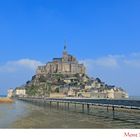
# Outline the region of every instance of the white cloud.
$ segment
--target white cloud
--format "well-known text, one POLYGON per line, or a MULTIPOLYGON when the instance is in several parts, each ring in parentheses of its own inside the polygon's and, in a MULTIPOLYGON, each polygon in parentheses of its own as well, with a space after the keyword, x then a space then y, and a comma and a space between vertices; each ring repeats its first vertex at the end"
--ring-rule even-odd
POLYGON ((3 65, 1 66, 0 67, 0 72, 13 72, 20 71, 22 68, 22 70, 25 69, 34 70, 38 67, 36 66, 42 65, 44 64, 39 61, 34 60, 30 59, 21 59, 19 60, 13 61, 9 61, 3 65))
POLYGON ((130 54, 132 55, 130 56, 135 57, 140 57, 140 52, 135 52, 130 54))
POLYGON ((32 69, 36 69, 38 67, 36 66, 43 65, 40 61, 28 59, 22 59, 17 61, 16 60, 15 64, 25 67, 32 69))
POLYGON ((96 59, 89 59, 81 60, 80 63, 82 63, 88 68, 86 69, 91 69, 95 67, 100 67, 111 68, 111 69, 119 67, 119 63, 118 65, 117 59, 111 56, 106 56, 108 57, 104 57, 96 59))
POLYGON ((132 53, 128 55, 110 55, 96 59, 89 59, 81 60, 80 62, 84 64, 86 65, 84 66, 86 66, 88 70, 94 69, 96 67, 101 67, 105 69, 110 68, 112 69, 121 68, 125 66, 128 66, 132 68, 140 68, 140 53, 132 53))
POLYGON ((122 61, 125 62, 123 63, 131 67, 133 67, 140 68, 140 60, 138 59, 139 60, 135 59, 133 60, 126 60, 122 61))
POLYGON ((118 65, 117 60, 115 58, 111 57, 103 57, 105 58, 100 58, 96 60, 95 59, 95 64, 101 66, 112 68, 113 67, 117 67, 118 65))
POLYGON ((122 54, 118 55, 114 54, 116 55, 110 55, 112 54, 108 55, 108 57, 119 59, 125 58, 125 55, 122 54))

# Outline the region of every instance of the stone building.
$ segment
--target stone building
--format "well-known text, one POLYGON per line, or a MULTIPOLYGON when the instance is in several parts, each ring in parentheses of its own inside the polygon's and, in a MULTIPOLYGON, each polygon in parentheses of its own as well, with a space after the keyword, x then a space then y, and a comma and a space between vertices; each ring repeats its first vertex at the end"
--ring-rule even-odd
POLYGON ((8 89, 7 93, 7 97, 10 98, 14 96, 14 89, 10 88, 11 89, 8 89))
POLYGON ((26 96, 26 89, 23 87, 17 87, 14 92, 15 96, 21 97, 26 96))
POLYGON ((37 68, 36 75, 43 75, 56 73, 60 74, 58 73, 63 74, 75 74, 79 73, 80 74, 84 74, 85 72, 85 68, 83 64, 79 64, 75 57, 69 54, 68 53, 66 50, 66 46, 64 46, 64 49, 62 58, 53 58, 53 61, 52 62, 48 62, 45 66, 40 66, 37 68))

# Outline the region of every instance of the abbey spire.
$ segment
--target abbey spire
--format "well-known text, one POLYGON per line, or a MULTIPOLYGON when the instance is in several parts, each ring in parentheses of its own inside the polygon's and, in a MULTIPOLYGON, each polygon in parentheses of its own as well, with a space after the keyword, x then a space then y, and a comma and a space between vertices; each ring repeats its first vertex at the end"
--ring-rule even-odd
POLYGON ((67 47, 66 42, 65 40, 64 45, 63 55, 66 54, 67 54, 67 47))

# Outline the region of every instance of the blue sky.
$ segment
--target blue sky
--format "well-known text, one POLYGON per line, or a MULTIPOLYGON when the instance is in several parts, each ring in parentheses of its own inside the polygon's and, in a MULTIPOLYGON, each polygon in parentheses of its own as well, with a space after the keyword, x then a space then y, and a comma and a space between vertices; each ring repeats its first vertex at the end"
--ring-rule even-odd
POLYGON ((140 67, 140 7, 140 0, 66 0, 5 0, 0 2, 0 74, 0 93, 6 93, 7 88, 19 86, 29 80, 34 73, 37 66, 45 63, 55 57, 61 56, 65 40, 67 41, 68 51, 76 57, 87 66, 87 72, 94 77, 99 77, 107 83, 122 87, 131 95, 139 95, 140 88, 139 84, 140 74, 139 75, 140 67))

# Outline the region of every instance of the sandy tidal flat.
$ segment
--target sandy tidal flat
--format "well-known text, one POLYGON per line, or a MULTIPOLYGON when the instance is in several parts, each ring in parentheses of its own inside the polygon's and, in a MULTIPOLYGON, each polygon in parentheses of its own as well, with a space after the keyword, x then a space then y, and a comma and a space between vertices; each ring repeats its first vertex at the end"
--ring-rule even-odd
POLYGON ((8 98, 0 98, 0 103, 13 103, 14 101, 12 99, 8 98))

